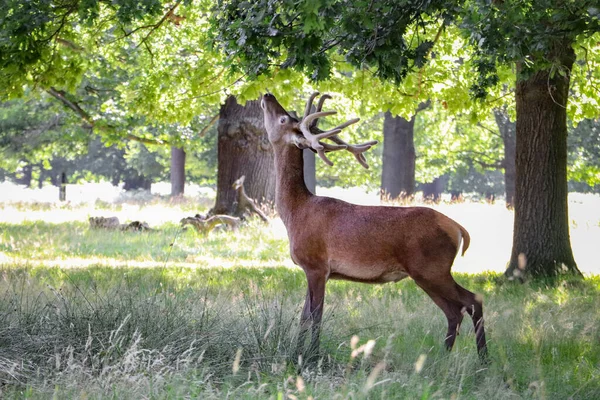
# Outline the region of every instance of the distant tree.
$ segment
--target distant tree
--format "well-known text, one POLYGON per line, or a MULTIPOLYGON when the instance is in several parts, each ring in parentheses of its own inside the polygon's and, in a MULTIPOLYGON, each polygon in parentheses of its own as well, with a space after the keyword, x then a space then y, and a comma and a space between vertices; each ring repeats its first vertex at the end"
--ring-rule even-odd
POLYGON ((382 177, 381 184, 381 194, 383 198, 395 199, 398 198, 409 198, 415 193, 415 168, 416 156, 414 142, 414 116, 408 120, 399 116, 394 116, 388 111, 384 115, 383 134, 384 138, 383 143, 382 177))
POLYGON ((315 154, 309 149, 304 149, 303 152, 304 169, 304 173, 305 183, 307 187, 312 193, 316 193, 316 187, 317 183, 316 176, 316 161, 315 154))
POLYGON ((171 162, 170 169, 171 191, 171 196, 175 197, 184 195, 185 181, 185 169, 186 153, 184 149, 180 147, 171 146, 171 162))
MULTIPOLYGON (((0 167, 12 173, 19 175, 18 182, 30 186, 35 174, 39 179, 44 177, 44 173, 52 168, 52 162, 57 154, 64 160, 61 164, 54 163, 55 168, 66 168, 69 161, 84 153, 90 138, 89 133, 77 125, 73 125, 69 115, 65 114, 60 108, 43 98, 30 97, 29 99, 18 99, 0 103, 0 152, 2 156, 0 160, 0 167)), ((51 180, 57 185, 61 171, 54 170, 51 180)))
MULTIPOLYGON (((384 114, 383 134, 384 138, 383 143, 382 177, 381 191, 382 197, 394 199, 399 197, 410 198, 414 194, 415 188, 415 175, 416 157, 414 137, 415 114, 408 120, 399 116, 394 116, 388 111, 384 114)), ((428 106, 430 102, 422 102, 417 109, 416 113, 420 112, 428 106)))
POLYGON ((491 170, 483 170, 478 166, 467 162, 456 169, 447 175, 448 179, 447 189, 452 195, 453 200, 459 200, 461 195, 468 193, 477 195, 479 199, 483 199, 492 200, 504 193, 504 175, 499 169, 491 170))
POLYGON ((493 112, 500 133, 503 141, 504 154, 503 158, 500 162, 500 166, 504 169, 505 192, 506 204, 507 208, 513 208, 515 199, 515 187, 516 167, 515 163, 516 143, 516 126, 515 122, 510 120, 510 118, 505 108, 496 108, 493 112))
POLYGON ((273 202, 275 193, 275 177, 273 153, 263 122, 263 115, 259 101, 249 101, 244 105, 239 105, 234 96, 229 96, 221 108, 218 130, 218 171, 216 204, 212 211, 213 214, 232 214, 235 210, 234 203, 237 197, 236 192, 233 187, 234 182, 242 176, 246 176, 244 187, 249 197, 262 204, 273 202))

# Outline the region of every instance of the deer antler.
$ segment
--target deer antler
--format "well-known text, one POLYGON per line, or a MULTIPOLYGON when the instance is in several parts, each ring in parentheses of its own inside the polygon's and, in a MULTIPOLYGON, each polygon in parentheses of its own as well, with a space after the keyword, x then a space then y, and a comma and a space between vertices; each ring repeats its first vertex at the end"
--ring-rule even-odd
POLYGON ((335 111, 322 112, 322 108, 325 100, 331 99, 331 95, 325 94, 320 98, 316 108, 316 112, 311 113, 312 104, 314 100, 319 93, 314 91, 308 99, 305 109, 304 116, 300 124, 300 129, 304 136, 307 142, 297 143, 305 147, 310 147, 315 150, 320 157, 329 165, 334 165, 326 156, 325 152, 341 150, 347 150, 352 153, 360 164, 367 169, 369 168, 363 153, 368 150, 379 141, 371 141, 357 145, 352 145, 344 141, 336 135, 345 128, 359 121, 359 118, 349 120, 328 131, 322 131, 317 128, 318 120, 320 118, 336 114, 335 111), (324 143, 320 141, 322 139, 329 139, 336 143, 336 145, 324 143))

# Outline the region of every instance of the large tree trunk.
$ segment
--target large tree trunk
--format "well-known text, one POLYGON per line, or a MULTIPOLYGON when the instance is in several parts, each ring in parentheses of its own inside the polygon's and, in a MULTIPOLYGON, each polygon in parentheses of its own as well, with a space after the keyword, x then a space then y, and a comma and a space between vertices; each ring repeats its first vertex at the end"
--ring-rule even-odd
POLYGON ((515 164, 516 144, 516 124, 510 120, 505 108, 503 109, 494 109, 494 115, 504 143, 504 159, 502 163, 504 168, 506 204, 507 208, 514 208, 516 168, 515 164))
POLYGON ((184 149, 173 146, 171 148, 171 162, 170 169, 171 191, 171 196, 173 197, 180 196, 184 194, 185 182, 185 166, 186 154, 184 149))
POLYGON ((383 198, 395 199, 399 197, 409 197, 413 195, 415 190, 415 161, 416 157, 414 143, 414 126, 415 118, 414 116, 409 120, 399 117, 394 117, 388 110, 384 117, 383 133, 384 137, 381 193, 383 198))
POLYGON ((248 196, 259 203, 273 203, 275 196, 275 174, 273 152, 267 136, 263 121, 263 114, 259 101, 248 101, 245 106, 238 105, 234 96, 230 96, 221 107, 218 129, 218 162, 217 195, 215 206, 211 212, 215 214, 232 214, 235 210, 236 192, 232 186, 235 181, 243 175, 246 177, 244 186, 248 196))
POLYGON ((575 55, 570 43, 557 43, 554 53, 550 57, 560 61, 563 68, 556 71, 544 70, 533 73, 524 79, 517 80, 516 89, 517 124, 515 214, 513 244, 511 259, 506 273, 510 276, 520 273, 519 266, 529 277, 554 277, 565 272, 580 273, 575 263, 570 243, 568 219, 567 160, 567 134, 566 111, 569 87, 569 75, 574 61, 575 55))
POLYGON ((303 150, 304 170, 304 175, 305 183, 308 189, 314 194, 316 194, 316 162, 315 153, 309 149, 303 150))

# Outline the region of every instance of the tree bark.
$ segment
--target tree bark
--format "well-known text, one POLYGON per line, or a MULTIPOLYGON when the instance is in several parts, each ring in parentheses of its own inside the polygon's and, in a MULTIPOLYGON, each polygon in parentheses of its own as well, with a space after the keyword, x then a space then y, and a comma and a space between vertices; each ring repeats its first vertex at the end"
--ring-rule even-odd
POLYGON ((384 137, 381 193, 383 198, 395 199, 400 197, 404 198, 412 196, 415 190, 415 164, 416 156, 414 144, 414 129, 415 115, 409 121, 401 117, 394 117, 388 110, 384 117, 383 133, 384 137))
POLYGON ((211 211, 212 214, 227 214, 232 215, 235 211, 236 192, 232 186, 235 181, 245 174, 245 187, 247 195, 259 204, 273 203, 275 196, 275 173, 273 152, 264 127, 262 110, 259 101, 248 101, 245 106, 239 105, 234 97, 230 96, 221 107, 218 128, 218 161, 217 194, 215 206, 211 211))
POLYGON ((171 162, 170 169, 171 191, 171 196, 174 197, 181 196, 184 194, 185 184, 185 166, 186 154, 184 149, 173 146, 171 146, 171 162))
MULTIPOLYGON (((560 62, 561 67, 559 71, 541 70, 517 79, 516 90, 516 102, 517 118, 515 210, 513 245, 510 263, 506 272, 507 276, 526 274, 532 278, 555 277, 566 272, 580 274, 575 262, 570 244, 568 214, 567 163, 567 121, 566 108, 570 81, 569 76, 575 57, 571 44, 558 42, 549 58, 560 62)), ((522 74, 522 65, 518 65, 518 76, 522 74)))
POLYGON ((304 169, 304 175, 305 183, 307 187, 311 192, 311 193, 316 194, 316 162, 315 153, 308 149, 303 149, 304 169))
POLYGON ((503 140, 504 148, 504 159, 502 163, 504 170, 506 207, 511 209, 514 208, 515 186, 516 168, 515 164, 516 144, 516 124, 510 120, 505 108, 503 109, 494 109, 494 116, 503 140))

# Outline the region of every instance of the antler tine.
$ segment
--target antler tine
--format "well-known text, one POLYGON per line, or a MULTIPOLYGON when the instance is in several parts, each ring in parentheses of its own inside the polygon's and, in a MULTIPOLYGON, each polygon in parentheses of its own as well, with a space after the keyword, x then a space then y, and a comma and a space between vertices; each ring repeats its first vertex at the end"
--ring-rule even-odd
POLYGON ((349 120, 335 127, 334 129, 339 129, 341 130, 347 127, 360 121, 360 118, 355 118, 350 120, 349 120))
POLYGON ((332 97, 332 96, 328 94, 324 94, 319 100, 316 111, 319 112, 321 111, 324 103, 327 99, 331 99, 332 97))
POLYGON ((332 136, 328 138, 341 146, 346 146, 346 150, 353 154, 357 160, 365 169, 369 168, 363 153, 370 149, 370 148, 379 142, 375 140, 371 141, 361 144, 357 145, 351 145, 341 139, 337 136, 332 136))
POLYGON ((304 136, 311 144, 314 149, 318 151, 323 149, 323 145, 319 143, 319 140, 335 135, 341 131, 341 129, 335 129, 315 134, 311 133, 310 125, 313 120, 323 117, 336 114, 335 110, 326 112, 317 112, 304 117, 299 126, 299 127, 304 136))
POLYGON ((327 157, 325 153, 328 152, 332 152, 334 151, 347 149, 349 147, 346 145, 337 145, 325 143, 320 142, 320 143, 323 147, 323 149, 319 150, 317 150, 317 154, 319 155, 321 159, 323 159, 326 164, 330 166, 333 166, 333 162, 327 157))
POLYGON ((295 143, 299 148, 304 149, 309 148, 313 148, 317 153, 323 160, 327 165, 332 166, 333 162, 326 156, 325 152, 329 152, 339 150, 343 150, 348 147, 345 145, 341 145, 318 142, 323 147, 320 149, 314 149, 314 147, 308 139, 304 137, 298 137, 298 135, 295 139, 295 143))
POLYGON ((319 93, 314 91, 307 101, 304 116, 299 125, 299 127, 304 137, 296 140, 297 147, 306 148, 311 147, 325 163, 331 166, 333 164, 327 157, 325 153, 344 149, 350 151, 364 168, 369 168, 363 153, 379 142, 373 141, 358 145, 350 145, 337 136, 343 129, 359 121, 359 118, 352 119, 341 124, 330 130, 322 131, 317 128, 318 119, 327 116, 336 114, 336 111, 322 111, 325 100, 333 98, 329 95, 325 93, 319 100, 316 107, 316 112, 311 113, 311 111, 314 100, 319 93), (333 141, 337 144, 335 145, 321 142, 321 140, 327 138, 333 141))
POLYGON ((348 146, 346 145, 339 145, 322 142, 320 143, 324 146, 324 150, 330 152, 332 151, 343 150, 347 149, 348 146))
MULTIPOLYGON (((320 97, 320 98, 316 107, 316 111, 317 113, 321 112, 325 101, 332 98, 329 94, 325 94, 320 97)), ((316 128, 318 124, 318 118, 315 118, 309 126, 311 130, 316 128)), ((305 116, 307 116, 306 113, 305 116)))
MULTIPOLYGON (((313 92, 307 101, 305 108, 304 116, 303 118, 309 117, 311 110, 314 99, 319 95, 319 92, 313 92)), ((320 110, 321 109, 317 110, 320 111, 320 110)))

